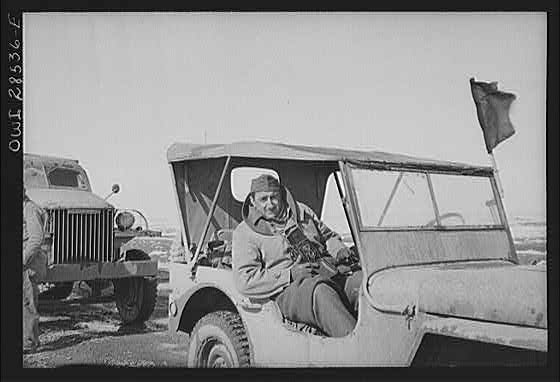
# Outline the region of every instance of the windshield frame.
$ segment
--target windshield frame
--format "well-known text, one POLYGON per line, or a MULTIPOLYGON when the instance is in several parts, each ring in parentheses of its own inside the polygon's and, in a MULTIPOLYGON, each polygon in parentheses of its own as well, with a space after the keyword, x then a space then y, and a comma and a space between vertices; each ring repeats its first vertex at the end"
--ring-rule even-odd
POLYGON ((503 208, 502 202, 494 176, 484 171, 476 172, 470 171, 466 173, 455 169, 448 169, 440 168, 436 169, 414 168, 361 163, 357 163, 345 161, 341 163, 345 179, 348 183, 346 186, 348 191, 347 195, 355 213, 353 220, 357 230, 361 232, 384 231, 460 231, 493 230, 506 230, 509 232, 507 220, 503 208), (426 176, 434 217, 436 224, 429 226, 374 226, 364 224, 355 186, 353 169, 362 169, 376 171, 390 171, 404 173, 420 173, 426 176), (440 225, 440 215, 430 176, 433 174, 439 174, 461 176, 485 178, 489 180, 498 214, 499 224, 453 225, 440 225))

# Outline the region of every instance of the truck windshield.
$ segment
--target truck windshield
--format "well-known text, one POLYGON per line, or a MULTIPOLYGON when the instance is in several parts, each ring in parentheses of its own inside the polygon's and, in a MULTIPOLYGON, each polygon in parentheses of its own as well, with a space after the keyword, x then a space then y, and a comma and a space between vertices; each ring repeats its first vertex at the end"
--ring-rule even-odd
POLYGON ((489 177, 406 171, 392 171, 357 168, 352 168, 351 172, 355 187, 361 224, 364 228, 381 229, 392 227, 419 227, 423 228, 440 227, 473 227, 500 226, 501 224, 497 211, 494 195, 489 177))
POLYGON ((83 172, 78 169, 58 166, 56 165, 45 165, 45 169, 48 181, 50 186, 59 187, 63 187, 76 188, 84 190, 88 190, 89 186, 88 181, 86 176, 83 172))

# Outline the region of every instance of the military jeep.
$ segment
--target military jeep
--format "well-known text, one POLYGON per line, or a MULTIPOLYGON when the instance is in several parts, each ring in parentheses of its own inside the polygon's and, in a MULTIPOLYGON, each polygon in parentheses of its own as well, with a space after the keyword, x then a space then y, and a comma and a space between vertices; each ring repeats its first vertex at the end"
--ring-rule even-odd
POLYGON ((117 210, 105 200, 113 194, 119 192, 119 186, 114 184, 110 194, 104 199, 93 193, 86 173, 77 160, 24 153, 24 183, 28 196, 46 211, 45 227, 46 237, 43 249, 48 259, 46 275, 40 286, 40 301, 64 299, 70 295, 75 281, 86 282, 91 289, 92 302, 102 300, 114 300, 123 323, 140 323, 146 321, 154 310, 157 294, 157 264, 136 243, 136 238, 161 235, 160 232, 149 230, 148 223, 143 214, 136 210, 117 210), (113 283, 113 295, 101 296, 100 289, 113 283))
POLYGON ((190 333, 187 360, 188 367, 331 367, 335 366, 544 365, 547 361, 547 302, 546 268, 519 264, 503 205, 499 196, 492 168, 385 153, 255 142, 220 145, 172 144, 167 152, 181 225, 185 257, 170 263, 169 330, 190 333), (315 328, 286 320, 274 301, 249 299, 239 293, 234 285, 231 267, 231 233, 242 220, 241 211, 244 194, 236 195, 234 174, 241 168, 273 171, 298 201, 305 203, 323 220, 334 215, 323 208, 328 200, 336 200, 349 232, 343 232, 347 245, 356 247, 364 277, 360 290, 357 323, 352 333, 342 338, 329 338, 315 328))

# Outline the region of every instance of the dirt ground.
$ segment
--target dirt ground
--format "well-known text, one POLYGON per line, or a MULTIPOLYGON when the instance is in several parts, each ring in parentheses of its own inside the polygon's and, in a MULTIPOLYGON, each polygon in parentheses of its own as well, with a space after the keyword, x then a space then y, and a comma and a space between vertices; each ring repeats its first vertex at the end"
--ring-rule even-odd
MULTIPOLYGON (((23 367, 27 368, 84 365, 128 367, 186 367, 186 351, 188 343, 188 335, 182 333, 172 334, 167 333, 167 304, 169 292, 169 282, 164 278, 160 278, 158 288, 158 297, 154 312, 145 325, 133 327, 121 325, 115 303, 110 301, 92 303, 88 295, 92 291, 83 283, 75 283, 72 294, 66 299, 61 301, 41 301, 39 306, 40 320, 39 326, 41 331, 40 339, 41 345, 36 353, 23 356, 23 367)), ((102 292, 108 301, 112 292, 112 286, 102 292)))

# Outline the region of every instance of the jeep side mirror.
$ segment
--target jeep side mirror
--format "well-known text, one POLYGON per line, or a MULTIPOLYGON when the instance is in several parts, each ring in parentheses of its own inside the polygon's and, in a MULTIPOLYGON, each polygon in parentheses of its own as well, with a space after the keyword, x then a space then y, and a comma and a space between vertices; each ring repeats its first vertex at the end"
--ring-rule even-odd
POLYGON ((106 200, 114 194, 118 193, 120 190, 120 186, 117 184, 113 184, 111 189, 111 193, 110 193, 103 199, 106 200))

